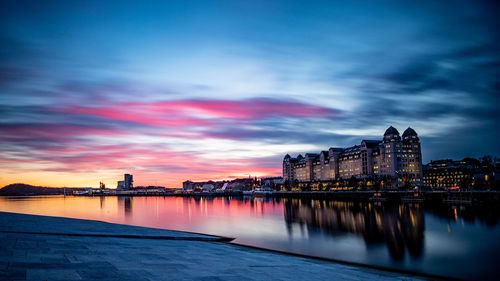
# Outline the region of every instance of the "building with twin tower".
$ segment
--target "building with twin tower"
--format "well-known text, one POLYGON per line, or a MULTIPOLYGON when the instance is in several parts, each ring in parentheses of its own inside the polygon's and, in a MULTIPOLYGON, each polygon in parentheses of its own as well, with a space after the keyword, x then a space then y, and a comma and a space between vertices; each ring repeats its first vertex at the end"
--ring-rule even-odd
POLYGON ((420 140, 416 132, 410 127, 406 129, 401 137, 397 129, 391 126, 385 131, 383 140, 362 140, 361 144, 345 148, 339 148, 333 147, 328 150, 318 153, 306 153, 303 157, 300 153, 296 158, 287 154, 283 160, 283 181, 304 183, 311 182, 329 182, 342 179, 349 179, 353 177, 360 179, 381 178, 387 182, 386 188, 401 188, 405 186, 422 186, 422 161, 420 140))

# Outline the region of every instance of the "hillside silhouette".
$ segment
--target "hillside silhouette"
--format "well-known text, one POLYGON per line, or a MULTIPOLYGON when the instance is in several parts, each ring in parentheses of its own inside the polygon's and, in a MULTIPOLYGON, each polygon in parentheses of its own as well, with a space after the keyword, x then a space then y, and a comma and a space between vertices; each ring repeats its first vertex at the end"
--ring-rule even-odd
POLYGON ((43 195, 62 195, 66 192, 67 195, 71 195, 75 191, 84 191, 86 188, 65 188, 51 187, 35 186, 27 184, 20 183, 11 184, 6 186, 0 189, 0 196, 20 196, 43 195))

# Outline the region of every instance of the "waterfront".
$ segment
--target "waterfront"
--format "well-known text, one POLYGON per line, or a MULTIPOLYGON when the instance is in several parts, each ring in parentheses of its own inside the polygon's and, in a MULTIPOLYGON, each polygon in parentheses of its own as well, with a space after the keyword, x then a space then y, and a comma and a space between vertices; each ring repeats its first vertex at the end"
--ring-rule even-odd
POLYGON ((467 279, 498 278, 500 274, 496 266, 499 261, 497 254, 500 249, 498 239, 500 232, 498 206, 485 206, 481 207, 442 205, 427 206, 414 204, 390 204, 289 199, 241 198, 121 197, 59 197, 0 198, 0 211, 79 218, 150 227, 181 230, 234 237, 236 243, 351 262, 467 279))

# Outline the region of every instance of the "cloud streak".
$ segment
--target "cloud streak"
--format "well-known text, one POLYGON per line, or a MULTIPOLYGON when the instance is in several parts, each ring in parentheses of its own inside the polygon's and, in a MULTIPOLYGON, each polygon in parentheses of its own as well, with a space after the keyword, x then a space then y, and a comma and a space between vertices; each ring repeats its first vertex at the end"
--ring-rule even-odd
POLYGON ((424 162, 434 159, 500 154, 496 140, 500 138, 500 75, 499 3, 489 1, 458 1, 451 10, 447 3, 421 1, 409 4, 390 0, 375 4, 364 1, 305 3, 298 1, 277 1, 272 4, 255 1, 251 4, 187 5, 181 2, 135 3, 87 1, 83 3, 58 1, 42 5, 36 1, 0 2, 0 185, 28 179, 36 184, 57 185, 96 185, 100 179, 113 187, 124 172, 134 172, 138 184, 160 184, 177 187, 185 179, 211 179, 253 175, 279 175, 282 156, 286 153, 316 152, 334 146, 357 145, 362 138, 379 139, 389 124, 403 130, 408 126, 414 127, 421 137, 424 162))
POLYGON ((2 149, 9 152, 2 155, 1 168, 16 167, 17 172, 31 173, 38 172, 85 175, 89 174, 98 175, 103 171, 113 174, 129 171, 140 173, 145 180, 155 177, 163 178, 170 174, 174 178, 168 183, 176 185, 185 178, 198 179, 225 178, 251 175, 278 175, 281 170, 278 164, 281 152, 262 152, 263 138, 281 139, 284 144, 288 129, 275 127, 283 120, 294 120, 301 121, 309 118, 329 121, 341 118, 340 110, 297 102, 253 98, 240 101, 199 99, 165 101, 144 103, 107 103, 99 106, 3 106, 3 111, 11 121, 0 124, 2 149), (257 129, 267 120, 274 120, 274 129, 283 131, 277 134, 270 134, 257 129), (198 146, 204 141, 215 142, 204 149, 198 146), (268 160, 270 154, 278 153, 271 164, 268 160), (25 122, 35 117, 36 123, 25 122), (239 148, 233 146, 239 143, 245 147, 239 148), (21 110, 30 111, 24 115, 21 110))
POLYGON ((339 115, 342 111, 324 107, 296 102, 268 99, 252 99, 235 101, 231 100, 214 100, 205 99, 201 100, 191 100, 169 101, 150 103, 123 103, 102 107, 94 107, 74 106, 60 110, 67 114, 92 116, 110 120, 117 120, 137 123, 145 125, 170 127, 187 126, 213 126, 220 125, 225 120, 235 121, 238 120, 258 120, 270 118, 305 118, 310 117, 333 118, 339 115))

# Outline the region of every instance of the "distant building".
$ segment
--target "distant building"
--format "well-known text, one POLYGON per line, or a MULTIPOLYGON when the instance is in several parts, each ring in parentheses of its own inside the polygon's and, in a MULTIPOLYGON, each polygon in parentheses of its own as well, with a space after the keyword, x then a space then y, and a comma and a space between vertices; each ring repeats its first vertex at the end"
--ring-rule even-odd
POLYGON ((265 186, 272 187, 277 184, 282 184, 283 182, 283 178, 281 177, 268 177, 266 178, 262 178, 261 181, 262 185, 265 186))
POLYGON ((255 183, 255 179, 253 178, 239 178, 241 179, 236 179, 229 181, 229 185, 232 190, 234 191, 238 190, 242 191, 247 190, 253 190, 255 183))
POLYGON ((305 157, 300 154, 294 158, 287 154, 283 161, 283 180, 291 182, 296 181, 301 183, 317 181, 324 182, 354 177, 359 179, 376 177, 385 178, 388 183, 387 187, 397 188, 405 186, 422 186, 422 162, 420 142, 418 135, 412 128, 407 128, 401 137, 399 133, 394 127, 390 126, 385 132, 382 140, 362 140, 361 144, 345 148, 331 148, 327 151, 323 151, 319 153, 306 153, 305 157))
POLYGON ((451 188, 470 189, 481 189, 495 187, 495 170, 496 160, 487 160, 487 158, 483 158, 482 161, 474 158, 465 158, 461 160, 455 161, 450 159, 436 160, 432 161, 424 166, 423 174, 424 186, 429 189, 447 189, 451 188))
POLYGON ((126 174, 125 173, 124 178, 125 189, 129 189, 133 188, 133 176, 130 174, 126 174))
POLYGON ((214 190, 215 186, 213 184, 205 183, 204 185, 203 183, 202 190, 205 191, 210 191, 214 190))
POLYGON ((478 173, 477 164, 469 160, 454 161, 450 159, 446 159, 442 160, 436 160, 424 165, 423 174, 424 187, 428 189, 464 188, 470 188, 471 185, 474 179, 474 174, 478 173))
POLYGON ((242 178, 240 179, 236 179, 229 181, 213 181, 195 182, 188 180, 183 182, 183 190, 187 191, 200 190, 206 190, 212 186, 214 190, 252 190, 255 183, 255 180, 252 178, 242 178))
POLYGON ((124 174, 124 180, 122 181, 118 181, 117 184, 117 189, 122 189, 126 190, 134 188, 133 187, 133 176, 130 174, 124 174))
POLYGON ((187 191, 194 190, 194 185, 195 183, 189 180, 183 182, 183 190, 187 191))
POLYGON ((230 184, 226 182, 227 183, 224 183, 221 189, 221 191, 225 191, 230 189, 230 184))

